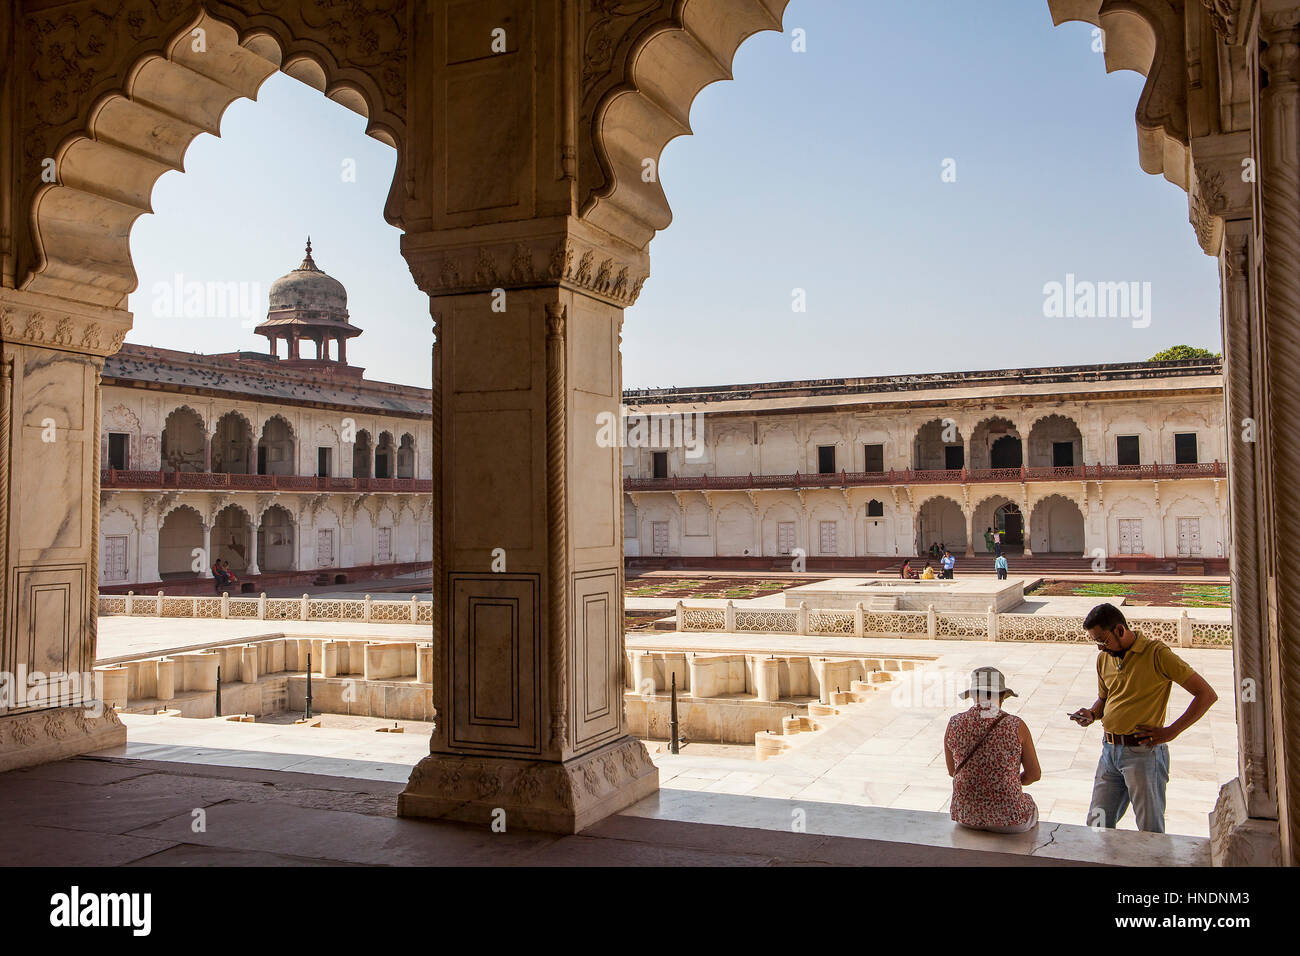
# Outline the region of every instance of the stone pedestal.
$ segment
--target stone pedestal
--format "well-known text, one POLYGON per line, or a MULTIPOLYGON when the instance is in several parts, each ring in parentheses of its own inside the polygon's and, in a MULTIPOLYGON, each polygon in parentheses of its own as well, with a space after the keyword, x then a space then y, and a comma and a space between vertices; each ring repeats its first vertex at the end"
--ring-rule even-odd
POLYGON ((1240 778, 1235 778, 1222 787, 1214 810, 1210 815, 1211 847, 1212 861, 1215 866, 1281 866, 1283 861, 1278 821, 1249 817, 1240 778))
POLYGON ((114 711, 96 706, 70 706, 28 712, 0 717, 0 772, 33 766, 125 744, 128 732, 114 711))
POLYGON ((626 736, 613 743, 563 762, 432 754, 418 763, 398 804, 399 816, 450 819, 489 826, 503 810, 506 828, 573 834, 657 791, 659 774, 640 741, 626 736))

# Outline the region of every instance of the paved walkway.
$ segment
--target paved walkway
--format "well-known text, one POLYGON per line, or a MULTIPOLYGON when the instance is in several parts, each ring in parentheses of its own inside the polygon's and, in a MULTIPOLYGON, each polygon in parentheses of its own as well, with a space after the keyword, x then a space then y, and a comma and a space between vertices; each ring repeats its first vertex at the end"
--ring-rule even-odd
POLYGON ((400 783, 256 769, 82 757, 0 775, 0 866, 460 866, 789 866, 794 865, 970 867, 1068 865, 1082 862, 1173 866, 1206 865, 1209 861, 1206 840, 1097 831, 1081 827, 1043 826, 1036 832, 1008 837, 960 831, 939 815, 812 805, 794 807, 783 801, 666 790, 571 837, 515 830, 493 833, 488 827, 394 817, 400 783), (803 825, 791 827, 793 809, 804 811, 803 825))
MULTIPOLYGON (((1090 646, 1062 644, 714 634, 634 634, 626 638, 629 649, 854 657, 908 655, 937 658, 887 693, 843 709, 843 717, 831 728, 800 740, 797 749, 764 761, 753 759, 753 748, 708 748, 708 754, 693 754, 689 745, 678 755, 654 754, 665 788, 946 812, 952 791, 942 752, 943 736, 949 717, 969 705, 956 697, 975 666, 997 666, 1020 696, 1008 700, 1007 710, 1027 721, 1044 771, 1042 779, 1030 787, 1044 821, 1085 824, 1101 739, 1100 724, 1084 730, 1065 716, 1096 698, 1095 649, 1090 646)), ((1171 765, 1166 831, 1204 837, 1220 785, 1238 775, 1231 651, 1215 649, 1181 649, 1177 651, 1219 691, 1220 699, 1201 721, 1170 745, 1171 765)), ((1171 722, 1186 708, 1190 695, 1175 685, 1166 718, 1171 722)), ((1131 813, 1121 820, 1120 828, 1135 829, 1131 813)))

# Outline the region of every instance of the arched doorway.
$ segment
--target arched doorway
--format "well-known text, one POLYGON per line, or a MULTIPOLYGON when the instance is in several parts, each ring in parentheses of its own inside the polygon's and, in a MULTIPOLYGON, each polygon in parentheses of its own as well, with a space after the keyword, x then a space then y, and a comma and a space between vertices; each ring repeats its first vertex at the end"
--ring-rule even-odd
POLYGON ((281 505, 272 505, 263 512, 257 531, 259 565, 263 572, 282 571, 290 571, 296 569, 296 523, 288 510, 281 505))
POLYGON ((212 560, 221 559, 237 572, 245 572, 249 569, 251 557, 251 523, 247 511, 239 505, 231 504, 222 509, 215 518, 211 534, 212 560))
POLYGON ((406 479, 415 478, 415 446, 413 436, 409 433, 403 433, 397 452, 396 477, 406 479))
POLYGON ((394 477, 395 452, 393 435, 389 431, 384 431, 380 434, 375 453, 375 478, 382 479, 388 479, 394 477))
POLYGON ((159 546, 158 567, 161 580, 200 577, 211 562, 204 550, 205 528, 199 512, 188 505, 182 505, 170 511, 165 517, 159 531, 159 546))
POLYGON ((1083 513, 1075 501, 1059 494, 1054 494, 1040 500, 1032 509, 1030 527, 1032 552, 1036 555, 1048 553, 1076 557, 1085 554, 1085 525, 1083 513))
POLYGON ((916 535, 916 554, 926 555, 931 547, 937 545, 957 555, 964 554, 966 549, 967 522, 960 505, 952 499, 945 496, 937 496, 927 500, 918 511, 916 535))
POLYGON ((255 463, 252 459, 254 452, 253 431, 251 423, 239 412, 231 411, 222 416, 218 421, 212 444, 211 470, 213 473, 248 474, 255 463))
POLYGON ((161 456, 163 469, 167 471, 202 472, 206 470, 207 440, 205 423, 198 413, 186 405, 173 410, 166 418, 161 438, 161 456))
POLYGON ((353 457, 352 478, 368 478, 373 477, 371 473, 371 463, 373 450, 371 436, 368 430, 362 429, 357 432, 353 450, 353 457))
POLYGON ((1028 466, 1032 468, 1072 468, 1084 464, 1082 434, 1075 420, 1063 415, 1053 414, 1039 419, 1031 426, 1028 443, 1028 466))
POLYGON ((914 439, 914 468, 920 471, 955 470, 967 466, 964 459, 965 449, 964 440, 958 427, 951 420, 935 419, 921 426, 914 439))
POLYGON ((263 475, 292 475, 296 474, 295 463, 295 444, 293 428, 287 420, 279 415, 274 415, 264 423, 257 453, 257 473, 263 475))
POLYGON ((1024 518, 1019 505, 1009 501, 995 508, 994 515, 994 529, 1001 532, 1003 550, 1010 553, 1024 552, 1024 518))
POLYGON ((971 440, 971 469, 1019 469, 1023 464, 1023 458, 1020 434, 1015 424, 1009 419, 999 416, 983 420, 973 430, 971 440))

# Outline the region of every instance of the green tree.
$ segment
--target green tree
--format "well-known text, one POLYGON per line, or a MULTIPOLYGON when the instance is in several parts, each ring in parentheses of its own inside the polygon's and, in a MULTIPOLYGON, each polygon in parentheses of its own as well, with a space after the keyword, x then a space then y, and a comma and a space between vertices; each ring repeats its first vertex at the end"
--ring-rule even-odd
POLYGON ((1212 353, 1207 349, 1185 345, 1176 345, 1155 354, 1150 360, 1154 362, 1179 361, 1200 358, 1211 358, 1218 359, 1222 357, 1220 353, 1212 353))

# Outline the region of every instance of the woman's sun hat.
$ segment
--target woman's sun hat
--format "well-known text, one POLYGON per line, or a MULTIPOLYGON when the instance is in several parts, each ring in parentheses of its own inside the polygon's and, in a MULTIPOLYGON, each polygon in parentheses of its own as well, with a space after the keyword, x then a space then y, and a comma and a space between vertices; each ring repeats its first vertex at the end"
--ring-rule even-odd
POLYGON ((972 671, 970 688, 960 693, 959 697, 964 699, 978 693, 990 696, 1006 693, 1011 696, 1019 696, 1005 685, 1005 678, 1001 671, 993 667, 980 667, 972 671))

